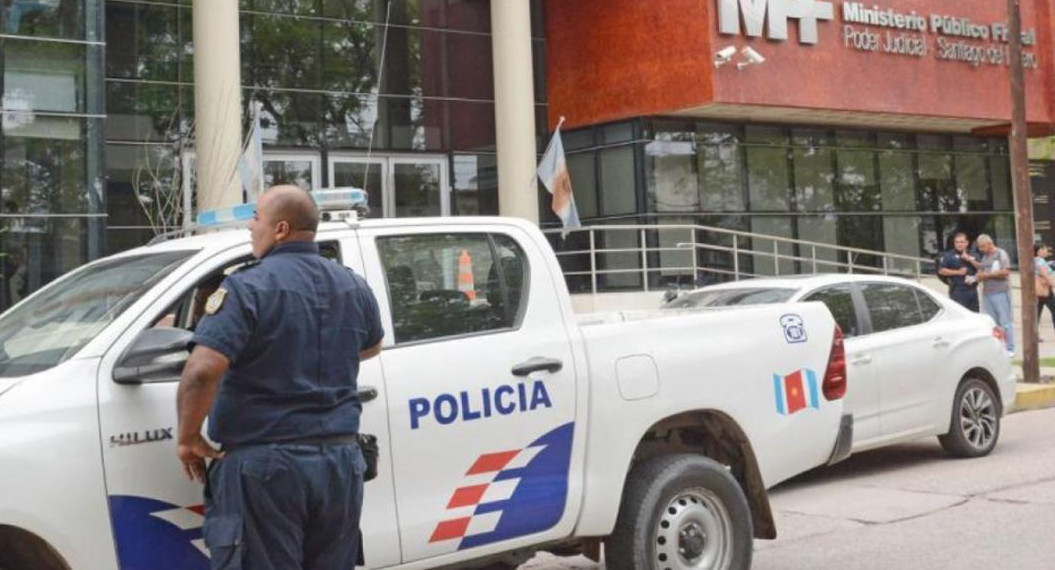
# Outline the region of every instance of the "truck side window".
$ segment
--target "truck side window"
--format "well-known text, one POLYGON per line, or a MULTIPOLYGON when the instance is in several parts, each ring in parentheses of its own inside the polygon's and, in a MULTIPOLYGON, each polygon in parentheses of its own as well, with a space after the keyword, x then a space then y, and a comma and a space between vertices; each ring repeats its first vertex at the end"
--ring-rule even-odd
POLYGON ((392 309, 393 326, 396 344, 507 329, 517 328, 525 304, 523 300, 527 292, 528 267, 526 257, 515 241, 507 236, 478 233, 436 234, 382 237, 377 242, 386 280, 386 285, 392 309))

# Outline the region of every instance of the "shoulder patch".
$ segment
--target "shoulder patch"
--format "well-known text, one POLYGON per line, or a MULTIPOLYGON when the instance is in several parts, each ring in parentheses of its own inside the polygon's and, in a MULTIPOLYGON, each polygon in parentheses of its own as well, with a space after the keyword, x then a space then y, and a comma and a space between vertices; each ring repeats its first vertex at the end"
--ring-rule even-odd
POLYGON ((205 310, 206 314, 212 315, 219 311, 223 304, 227 294, 227 290, 222 287, 216 290, 212 295, 210 295, 206 303, 205 310))

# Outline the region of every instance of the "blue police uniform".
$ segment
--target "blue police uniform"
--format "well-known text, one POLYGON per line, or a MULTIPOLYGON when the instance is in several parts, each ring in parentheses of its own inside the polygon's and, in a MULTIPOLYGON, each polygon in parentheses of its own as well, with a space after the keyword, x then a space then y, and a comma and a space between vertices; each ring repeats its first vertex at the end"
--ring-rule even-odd
POLYGON ((191 344, 209 347, 225 355, 232 363, 219 388, 209 419, 209 437, 222 445, 227 455, 210 466, 206 496, 206 519, 203 532, 214 569, 353 569, 359 552, 359 523, 365 462, 355 441, 361 409, 358 392, 359 351, 380 343, 383 334, 377 302, 365 281, 348 269, 321 256, 315 243, 298 242, 275 245, 257 264, 229 276, 214 295, 210 312, 197 327, 191 344))
MULTIPOLYGON (((976 282, 970 284, 966 282, 966 277, 976 275, 976 270, 972 265, 961 259, 959 253, 954 249, 944 251, 940 261, 940 267, 955 270, 966 268, 967 272, 967 276, 952 276, 946 277, 949 288, 949 294, 951 299, 972 311, 979 312, 979 299, 977 289, 978 283, 976 282)), ((977 259, 981 259, 976 251, 968 250, 968 252, 977 259)))

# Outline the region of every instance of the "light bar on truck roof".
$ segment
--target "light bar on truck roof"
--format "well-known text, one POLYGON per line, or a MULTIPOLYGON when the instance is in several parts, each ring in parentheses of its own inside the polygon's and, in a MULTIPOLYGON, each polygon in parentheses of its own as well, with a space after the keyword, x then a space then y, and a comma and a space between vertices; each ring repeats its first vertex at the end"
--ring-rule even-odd
POLYGON ((256 208, 256 203, 251 203, 247 204, 241 204, 236 206, 200 212, 197 217, 196 222, 197 227, 204 228, 211 228, 236 225, 243 225, 253 219, 256 208))
POLYGON ((355 187, 339 187, 335 188, 320 189, 313 192, 312 195, 320 211, 348 211, 357 210, 368 208, 368 197, 366 192, 362 189, 355 187))

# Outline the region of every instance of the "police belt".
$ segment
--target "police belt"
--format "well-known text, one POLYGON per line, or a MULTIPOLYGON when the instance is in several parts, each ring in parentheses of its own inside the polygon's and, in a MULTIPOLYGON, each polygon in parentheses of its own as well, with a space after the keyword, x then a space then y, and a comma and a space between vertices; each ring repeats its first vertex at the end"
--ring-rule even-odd
POLYGON ((249 443, 227 446, 229 445, 223 445, 223 451, 228 452, 248 448, 275 445, 327 446, 359 444, 359 434, 345 434, 343 435, 327 436, 295 439, 254 443, 249 443))

